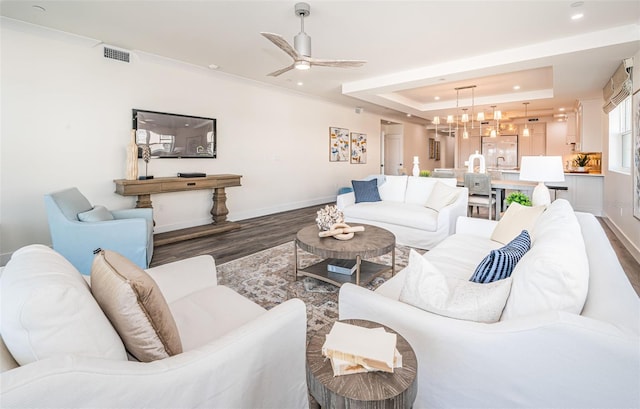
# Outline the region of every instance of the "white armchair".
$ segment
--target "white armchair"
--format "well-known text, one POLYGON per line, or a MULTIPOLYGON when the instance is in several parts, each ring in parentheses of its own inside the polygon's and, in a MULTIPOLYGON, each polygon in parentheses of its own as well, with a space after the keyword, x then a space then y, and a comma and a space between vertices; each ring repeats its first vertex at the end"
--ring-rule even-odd
MULTIPOLYGON (((211 256, 200 256, 146 270, 157 283, 166 299, 179 331, 184 352, 167 358, 148 363, 126 360, 116 360, 70 353, 64 353, 17 367, 4 343, 0 344, 3 371, 0 375, 0 399, 3 407, 99 408, 130 407, 175 408, 299 408, 308 406, 305 376, 306 312, 303 301, 296 299, 290 300, 268 311, 224 286, 217 285, 215 264, 211 256)), ((0 290, 2 294, 2 322, 6 319, 11 277, 28 275, 28 269, 43 268, 37 257, 51 257, 52 250, 42 246, 30 246, 30 256, 14 257, 4 269, 0 278, 0 290)), ((58 273, 63 265, 73 268, 70 263, 56 260, 50 267, 58 273)), ((2 337, 9 346, 7 329, 2 327, 2 337)))

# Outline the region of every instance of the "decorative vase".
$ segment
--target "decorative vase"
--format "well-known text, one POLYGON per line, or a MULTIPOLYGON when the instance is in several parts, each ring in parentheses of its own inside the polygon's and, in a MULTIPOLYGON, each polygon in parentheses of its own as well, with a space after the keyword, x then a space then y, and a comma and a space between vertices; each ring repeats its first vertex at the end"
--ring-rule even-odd
POLYGON ((413 176, 417 177, 418 176, 420 175, 419 160, 418 156, 414 156, 413 163, 413 171, 412 169, 413 176))
POLYGON ((131 140, 127 146, 126 165, 126 180, 136 180, 138 177, 138 147, 136 143, 135 132, 137 131, 133 130, 131 132, 131 140))

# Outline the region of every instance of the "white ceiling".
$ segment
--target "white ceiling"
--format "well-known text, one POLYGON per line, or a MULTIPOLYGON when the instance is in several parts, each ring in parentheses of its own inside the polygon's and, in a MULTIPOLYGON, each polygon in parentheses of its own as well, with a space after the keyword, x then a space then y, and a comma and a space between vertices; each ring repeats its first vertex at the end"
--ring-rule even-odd
MULTIPOLYGON (((379 113, 391 118, 410 113, 415 121, 426 123, 434 116, 455 113, 457 87, 474 86, 475 109, 490 113, 492 104, 509 117, 522 116, 526 100, 529 115, 550 115, 563 106, 570 110, 577 99, 600 98, 603 86, 623 59, 631 57, 640 50, 640 1, 585 1, 576 8, 573 1, 344 1, 308 0, 312 13, 305 20, 305 31, 312 39, 312 56, 318 58, 368 60, 361 68, 314 67, 308 71, 292 70, 276 78, 265 75, 291 63, 290 57, 259 34, 263 31, 281 34, 291 43, 300 29, 300 21, 294 12, 295 1, 141 1, 47 0, 15 1, 1 0, 0 8, 2 16, 83 36, 142 55, 153 54, 204 67, 214 64, 219 66, 217 73, 225 73, 295 90, 379 113), (573 22, 569 16, 578 11, 585 13, 582 19, 573 22)), ((459 91, 459 107, 471 106, 471 89, 459 91)))

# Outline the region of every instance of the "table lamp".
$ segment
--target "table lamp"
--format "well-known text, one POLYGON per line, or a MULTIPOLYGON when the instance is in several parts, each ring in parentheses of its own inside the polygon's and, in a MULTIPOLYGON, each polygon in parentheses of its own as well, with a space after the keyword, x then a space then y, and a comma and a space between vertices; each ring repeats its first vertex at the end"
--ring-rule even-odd
POLYGON ((562 161, 562 157, 558 156, 523 156, 521 159, 520 174, 520 180, 539 182, 533 191, 532 198, 532 206, 549 205, 551 201, 549 191, 543 182, 560 182, 564 181, 564 173, 562 161))

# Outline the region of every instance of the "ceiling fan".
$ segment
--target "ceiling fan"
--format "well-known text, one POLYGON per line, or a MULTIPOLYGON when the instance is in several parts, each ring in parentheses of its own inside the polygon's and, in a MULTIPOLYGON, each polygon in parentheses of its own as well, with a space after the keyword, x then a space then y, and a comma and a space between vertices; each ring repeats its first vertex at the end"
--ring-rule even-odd
POLYGON ((291 46, 281 35, 267 32, 259 33, 269 40, 293 58, 293 62, 291 65, 268 74, 270 76, 278 76, 294 68, 302 70, 308 69, 312 66, 343 67, 358 67, 363 65, 367 61, 359 60, 316 59, 311 57, 311 37, 304 32, 304 18, 310 14, 310 8, 309 4, 301 2, 296 4, 294 8, 296 16, 299 16, 301 20, 301 31, 294 38, 294 47, 291 46))

